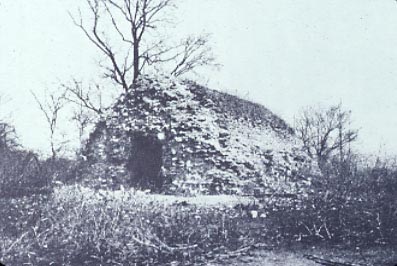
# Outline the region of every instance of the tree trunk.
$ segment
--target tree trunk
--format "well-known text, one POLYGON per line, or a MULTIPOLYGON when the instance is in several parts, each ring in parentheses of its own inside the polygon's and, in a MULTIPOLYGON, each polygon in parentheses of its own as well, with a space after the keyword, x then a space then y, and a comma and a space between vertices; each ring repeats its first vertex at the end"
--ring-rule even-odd
POLYGON ((134 70, 133 81, 133 85, 135 85, 137 79, 140 73, 139 64, 140 59, 139 54, 139 43, 136 41, 135 41, 133 49, 134 55, 134 59, 133 66, 134 70))

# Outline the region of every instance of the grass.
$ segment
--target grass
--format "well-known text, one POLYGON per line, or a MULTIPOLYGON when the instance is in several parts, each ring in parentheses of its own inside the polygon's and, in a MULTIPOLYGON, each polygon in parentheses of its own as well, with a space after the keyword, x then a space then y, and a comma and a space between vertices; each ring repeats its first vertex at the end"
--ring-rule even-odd
POLYGON ((7 265, 186 265, 206 265, 210 262, 216 265, 292 265, 293 260, 309 266, 311 262, 303 258, 304 253, 341 261, 355 261, 369 265, 382 265, 387 259, 381 260, 382 255, 394 261, 397 251, 388 245, 365 247, 344 245, 340 248, 332 243, 320 238, 308 240, 300 239, 299 228, 290 228, 296 220, 296 208, 293 213, 287 209, 280 211, 267 210, 266 206, 254 205, 251 199, 227 196, 207 196, 186 198, 171 196, 150 195, 132 190, 124 191, 93 190, 82 186, 74 185, 55 188, 53 193, 48 195, 34 195, 27 197, 1 199, 0 218, 0 260, 7 265), (267 214, 264 216, 252 217, 252 211, 267 214), (260 244, 265 247, 274 247, 270 250, 255 249, 260 244), (359 260, 360 256, 365 259, 359 260))
POLYGON ((203 263, 215 254, 239 249, 246 244, 246 236, 250 234, 240 221, 243 219, 238 210, 223 205, 215 206, 198 206, 189 204, 184 201, 179 203, 172 202, 164 204, 132 193, 124 193, 120 196, 105 192, 91 193, 94 191, 78 186, 59 188, 44 202, 39 205, 33 198, 29 204, 25 199, 16 200, 16 205, 32 206, 13 214, 13 219, 26 222, 15 226, 12 230, 3 227, 2 261, 9 265, 127 265, 165 265, 174 261, 182 262, 186 265, 196 263, 203 263))

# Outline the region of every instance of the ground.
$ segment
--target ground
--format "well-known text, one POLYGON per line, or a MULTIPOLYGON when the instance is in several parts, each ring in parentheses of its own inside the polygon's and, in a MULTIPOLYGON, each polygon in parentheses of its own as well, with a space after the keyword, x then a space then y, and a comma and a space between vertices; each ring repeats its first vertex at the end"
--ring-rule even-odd
POLYGON ((131 259, 140 259, 136 265, 164 265, 179 266, 185 265, 234 266, 296 266, 316 266, 320 265, 337 266, 397 266, 397 246, 381 246, 362 248, 345 243, 340 247, 318 239, 311 245, 296 241, 296 238, 282 239, 269 237, 275 232, 266 221, 272 217, 252 216, 242 214, 235 205, 255 205, 255 198, 223 195, 211 196, 185 197, 168 195, 154 195, 139 191, 122 189, 117 191, 95 190, 85 187, 76 185, 57 187, 52 195, 40 195, 15 199, 0 199, 0 261, 8 265, 130 265, 131 259), (309 256, 334 262, 333 264, 318 264, 309 256), (159 246, 162 253, 152 251, 159 246), (266 232, 266 238, 261 238, 263 232, 266 232), (118 256, 113 256, 113 251, 117 251, 118 256))
MULTIPOLYGON (((220 255, 207 265, 214 266, 224 266, 222 265, 237 266, 243 265, 252 266, 291 266, 295 265, 308 266, 318 266, 319 264, 305 257, 309 255, 335 262, 344 263, 349 263, 355 266, 393 266, 397 265, 397 247, 394 248, 389 246, 383 247, 369 247, 365 249, 352 246, 336 246, 319 243, 312 245, 303 245, 298 242, 294 242, 291 246, 275 247, 264 245, 259 248, 236 255, 220 255)), ((256 201, 254 197, 223 195, 206 195, 187 197, 170 195, 148 194, 143 192, 132 190, 104 191, 95 192, 89 189, 84 189, 84 197, 91 198, 99 194, 109 199, 112 198, 118 201, 123 202, 128 201, 131 194, 136 195, 135 202, 138 198, 140 202, 155 202, 164 206, 181 203, 198 206, 202 208, 221 208, 223 207, 230 208, 239 204, 255 204, 256 201)), ((70 192, 69 188, 63 188, 57 192, 64 191, 70 196, 70 192)), ((61 195, 65 193, 58 193, 61 195)))
POLYGON ((246 255, 210 263, 209 266, 222 266, 226 265, 231 266, 300 266, 317 266, 322 265, 304 257, 310 255, 338 263, 346 263, 346 265, 363 266, 393 266, 397 265, 397 248, 373 247, 362 250, 351 248, 333 247, 329 246, 319 247, 304 247, 298 244, 294 244, 293 246, 281 248, 276 248, 273 250, 260 249, 252 252, 246 255))
POLYGON ((234 266, 240 266, 244 265, 249 266, 264 266, 262 265, 271 266, 294 266, 298 265, 307 266, 318 266, 318 264, 306 259, 302 255, 293 252, 283 251, 269 251, 262 250, 253 252, 249 255, 231 259, 228 259, 223 262, 219 263, 211 263, 207 265, 212 266, 221 266, 225 265, 234 266))

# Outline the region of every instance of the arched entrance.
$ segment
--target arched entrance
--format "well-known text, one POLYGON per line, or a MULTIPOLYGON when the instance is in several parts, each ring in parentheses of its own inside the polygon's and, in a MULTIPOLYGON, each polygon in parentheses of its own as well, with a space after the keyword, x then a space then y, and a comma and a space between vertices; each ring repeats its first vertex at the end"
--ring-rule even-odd
POLYGON ((128 159, 127 168, 130 174, 130 185, 137 188, 142 189, 160 190, 164 183, 164 179, 161 173, 161 169, 163 161, 163 150, 162 143, 155 137, 137 133, 131 137, 131 148, 128 159))

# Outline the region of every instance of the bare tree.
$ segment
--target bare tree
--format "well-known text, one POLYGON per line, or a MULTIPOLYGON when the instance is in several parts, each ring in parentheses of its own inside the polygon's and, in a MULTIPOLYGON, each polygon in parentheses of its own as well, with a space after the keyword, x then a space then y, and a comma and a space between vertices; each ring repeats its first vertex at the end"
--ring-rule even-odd
POLYGON ((356 140, 359 132, 350 128, 351 118, 351 112, 342 110, 341 104, 336 106, 332 106, 325 110, 317 109, 310 107, 304 110, 299 118, 296 119, 296 131, 298 136, 303 142, 306 153, 312 158, 314 158, 318 160, 320 167, 329 160, 331 155, 339 152, 340 160, 343 160, 344 152, 348 148, 350 148, 350 144, 356 140))
POLYGON ((126 91, 133 86, 139 75, 146 69, 152 67, 156 70, 159 66, 174 64, 170 71, 171 75, 180 76, 201 66, 214 64, 214 58, 208 45, 208 36, 190 37, 176 45, 168 45, 165 37, 152 37, 161 29, 165 29, 166 25, 170 23, 169 12, 176 7, 175 0, 86 0, 92 17, 91 25, 85 25, 81 10, 79 10, 79 16, 71 16, 75 24, 83 31, 85 35, 105 56, 111 65, 105 66, 105 77, 110 78, 118 84, 126 91))
POLYGON ((98 115, 102 114, 104 109, 102 95, 101 88, 98 84, 85 86, 84 87, 83 82, 74 79, 71 85, 65 84, 61 84, 64 89, 64 96, 66 100, 77 105, 81 105, 81 107, 86 109, 98 115))
POLYGON ((98 84, 85 86, 84 87, 83 82, 74 79, 71 85, 69 84, 63 84, 62 86, 64 89, 65 100, 74 104, 72 120, 76 122, 79 132, 79 138, 81 144, 84 137, 87 129, 97 121, 103 113, 104 107, 104 102, 102 98, 103 97, 101 88, 98 84))
MULTIPOLYGON (((18 137, 14 126, 9 122, 7 117, 2 115, 0 118, 0 149, 2 150, 7 149, 7 150, 15 148, 19 146, 18 141, 18 137)), ((1 109, 10 101, 4 95, 0 95, 0 105, 1 109)), ((7 112, 3 110, 1 110, 1 114, 3 114, 7 112)))
POLYGON ((51 149, 52 159, 55 159, 58 153, 62 148, 62 146, 58 146, 55 139, 58 127, 58 120, 61 109, 66 105, 65 96, 65 91, 60 94, 52 93, 46 94, 46 97, 44 99, 40 100, 32 90, 32 94, 40 110, 43 114, 49 127, 50 133, 50 143, 51 149))
POLYGON ((80 105, 76 105, 76 106, 73 110, 73 114, 71 120, 75 122, 78 128, 79 138, 80 145, 82 143, 86 134, 87 128, 94 123, 95 120, 84 107, 81 103, 80 105))
POLYGON ((18 143, 18 138, 16 132, 15 127, 8 123, 3 121, 0 121, 0 150, 9 149, 15 148, 19 146, 18 143))

